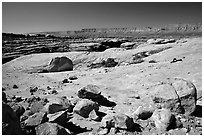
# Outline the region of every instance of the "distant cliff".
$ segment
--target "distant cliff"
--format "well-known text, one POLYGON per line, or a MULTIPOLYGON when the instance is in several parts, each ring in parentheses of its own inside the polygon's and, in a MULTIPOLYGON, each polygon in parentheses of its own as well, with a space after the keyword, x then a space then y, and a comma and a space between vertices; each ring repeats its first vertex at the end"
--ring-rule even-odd
POLYGON ((83 36, 84 35, 100 37, 107 36, 115 34, 116 36, 118 35, 122 35, 126 34, 131 36, 132 35, 137 34, 141 35, 142 34, 150 34, 171 33, 201 33, 202 31, 202 24, 200 23, 197 23, 193 24, 173 24, 167 25, 163 27, 158 28, 152 27, 151 26, 142 28, 134 27, 113 28, 87 28, 76 31, 66 31, 48 32, 39 32, 41 33, 36 32, 35 34, 48 34, 56 36, 70 36, 79 35, 83 36))

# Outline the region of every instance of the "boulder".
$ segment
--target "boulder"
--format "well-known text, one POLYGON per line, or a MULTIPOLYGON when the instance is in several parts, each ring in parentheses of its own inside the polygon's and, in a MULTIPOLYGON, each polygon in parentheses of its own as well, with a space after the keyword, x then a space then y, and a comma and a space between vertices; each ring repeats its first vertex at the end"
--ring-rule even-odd
POLYGON ((152 93, 152 99, 153 101, 158 107, 167 108, 174 112, 184 114, 182 113, 188 114, 188 115, 193 113, 194 112, 196 107, 197 93, 196 89, 193 83, 189 81, 179 78, 171 78, 173 79, 169 79, 169 81, 160 85, 158 85, 152 93))
POLYGON ((101 93, 98 86, 90 84, 80 89, 77 94, 79 98, 94 99, 100 99, 101 97, 101 93))
POLYGON ((168 109, 163 108, 161 109, 156 109, 152 115, 151 119, 154 121, 156 128, 160 130, 161 131, 165 131, 169 130, 174 123, 175 122, 175 118, 174 115, 172 115, 171 111, 168 109))
POLYGON ((89 116, 89 113, 93 110, 95 110, 97 112, 99 109, 99 105, 96 103, 90 100, 86 99, 82 99, 81 101, 77 102, 77 104, 75 106, 73 110, 74 113, 78 114, 83 117, 86 118, 90 117, 89 116))
POLYGON ((36 135, 69 135, 71 134, 69 130, 64 128, 65 127, 63 127, 56 123, 51 123, 48 122, 41 124, 36 127, 36 135))
POLYGON ((70 76, 69 78, 70 80, 74 80, 78 79, 77 76, 70 76))
POLYGON ((57 97, 55 98, 51 98, 47 99, 49 100, 49 103, 48 103, 44 106, 43 111, 47 112, 49 114, 53 114, 60 111, 67 110, 68 112, 72 112, 73 110, 73 106, 69 100, 65 97, 57 97))
POLYGON ((57 57, 53 58, 49 64, 48 69, 46 69, 50 72, 55 72, 68 71, 72 71, 73 69, 73 62, 68 58, 64 56, 62 57, 57 57))
POLYGON ((30 127, 35 127, 43 123, 48 121, 47 116, 48 115, 44 112, 38 112, 40 113, 36 113, 32 115, 27 119, 25 121, 25 126, 30 127))
POLYGON ((105 128, 106 128, 110 129, 111 127, 123 129, 129 130, 132 129, 132 128, 134 125, 133 119, 128 116, 124 114, 118 113, 111 113, 109 114, 108 114, 102 119, 100 127, 105 128))
POLYGON ((20 135, 21 133, 19 118, 16 115, 16 114, 10 106, 3 102, 2 103, 2 134, 5 135, 20 135))
POLYGON ((140 119, 145 120, 151 117, 155 109, 152 107, 147 107, 139 106, 135 112, 133 114, 133 119, 135 120, 140 119))

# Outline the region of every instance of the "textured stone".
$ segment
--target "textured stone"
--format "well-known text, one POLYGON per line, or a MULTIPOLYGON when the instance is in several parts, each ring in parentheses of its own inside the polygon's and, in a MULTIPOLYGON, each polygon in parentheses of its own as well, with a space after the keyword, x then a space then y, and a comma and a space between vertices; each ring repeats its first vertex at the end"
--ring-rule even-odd
POLYGON ((167 108, 171 110, 173 112, 180 113, 191 114, 195 111, 196 105, 197 92, 195 87, 193 83, 189 81, 183 79, 177 78, 171 78, 168 83, 163 83, 162 85, 158 85, 152 93, 152 99, 155 104, 163 108, 167 108))
POLYGON ((90 100, 86 99, 82 99, 81 101, 77 102, 76 106, 74 107, 73 112, 76 113, 85 118, 88 118, 89 117, 89 113, 93 110, 98 111, 99 109, 99 105, 96 103, 90 100))
POLYGON ((171 111, 168 109, 162 108, 164 109, 156 109, 153 114, 151 118, 154 122, 157 129, 162 130, 160 131, 165 131, 170 129, 170 127, 173 123, 175 119, 174 115, 172 115, 171 111))
POLYGON ((53 58, 49 64, 48 69, 49 72, 55 72, 68 71, 72 71, 73 69, 73 62, 68 58, 64 56, 62 57, 57 57, 53 58))
POLYGON ((36 127, 36 135, 69 135, 71 134, 69 130, 64 128, 58 124, 56 123, 51 123, 47 122, 42 124, 41 124, 36 127))

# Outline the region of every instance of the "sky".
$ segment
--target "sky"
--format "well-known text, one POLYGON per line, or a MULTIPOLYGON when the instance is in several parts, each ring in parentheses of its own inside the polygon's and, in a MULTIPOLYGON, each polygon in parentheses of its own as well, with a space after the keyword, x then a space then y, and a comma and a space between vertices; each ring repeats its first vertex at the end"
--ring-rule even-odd
POLYGON ((157 2, 147 2, 143 3, 139 2, 100 2, 84 2, 86 3, 78 2, 28 2, 2 2, 2 32, 17 33, 44 32, 42 31, 58 31, 79 30, 85 28, 101 28, 124 27, 160 27, 164 26, 168 24, 187 23, 195 23, 202 22, 202 2, 165 2, 161 3, 157 2))

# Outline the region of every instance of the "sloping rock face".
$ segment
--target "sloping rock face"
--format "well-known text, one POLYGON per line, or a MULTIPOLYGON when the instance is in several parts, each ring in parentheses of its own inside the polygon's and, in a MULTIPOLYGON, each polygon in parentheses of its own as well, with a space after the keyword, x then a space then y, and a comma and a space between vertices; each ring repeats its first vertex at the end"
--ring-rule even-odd
POLYGON ((15 113, 10 106, 3 102, 2 103, 2 134, 5 135, 20 135, 21 133, 19 120, 15 113))
POLYGON ((68 71, 72 71, 73 69, 73 62, 68 58, 64 56, 63 57, 59 57, 53 58, 49 64, 48 71, 51 72, 55 72, 68 71))
POLYGON ((180 113, 191 114, 195 111, 196 107, 197 92, 195 87, 193 83, 189 81, 179 78, 173 78, 169 80, 169 83, 165 83, 160 85, 156 87, 152 95, 152 99, 155 104, 158 105, 163 108, 167 108, 171 110, 173 112, 180 113))

